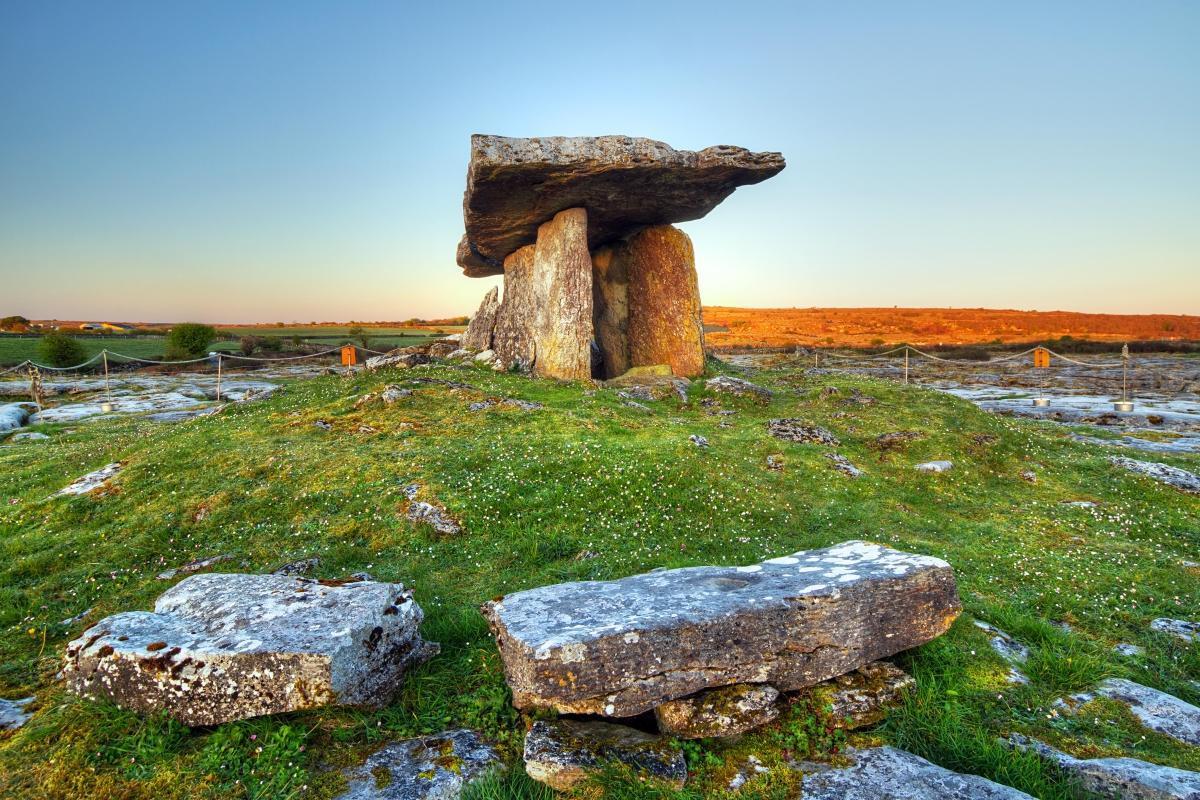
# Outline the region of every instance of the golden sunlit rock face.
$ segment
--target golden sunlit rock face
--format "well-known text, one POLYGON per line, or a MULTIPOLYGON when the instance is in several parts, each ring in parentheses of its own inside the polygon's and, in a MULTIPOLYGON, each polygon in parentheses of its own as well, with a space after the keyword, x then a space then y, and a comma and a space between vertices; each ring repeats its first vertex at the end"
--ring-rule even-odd
POLYGON ((692 243, 687 235, 673 226, 665 225, 646 229, 629 238, 624 249, 627 259, 629 310, 628 333, 630 363, 634 366, 668 364, 675 375, 690 378, 704 371, 704 344, 700 301, 692 243))
POLYGON ((534 331, 535 355, 533 370, 536 375, 565 379, 587 379, 591 377, 590 345, 592 338, 592 264, 587 245, 587 212, 582 209, 568 209, 555 215, 553 219, 539 227, 533 258, 534 296, 543 300, 534 331))

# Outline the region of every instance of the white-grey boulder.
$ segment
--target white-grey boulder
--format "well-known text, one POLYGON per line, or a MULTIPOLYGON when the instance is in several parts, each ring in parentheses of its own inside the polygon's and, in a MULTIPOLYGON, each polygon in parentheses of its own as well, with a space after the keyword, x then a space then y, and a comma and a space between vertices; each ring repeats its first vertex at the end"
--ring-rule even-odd
POLYGON ((936 460, 917 464, 914 468, 918 471, 924 473, 937 474, 947 472, 954 468, 953 462, 946 460, 936 460))
POLYGON ((1159 482, 1186 493, 1200 494, 1200 476, 1186 470, 1169 465, 1155 462, 1150 462, 1124 457, 1110 457, 1110 462, 1127 470, 1153 479, 1159 482))
POLYGON ((847 768, 825 768, 815 774, 804 776, 801 800, 1033 800, 1030 795, 979 776, 955 773, 908 752, 887 746, 849 752, 855 763, 847 768))
POLYGON ((126 708, 145 713, 163 711, 185 725, 212 725, 239 719, 335 704, 380 706, 399 688, 405 670, 437 653, 437 645, 422 641, 418 630, 424 614, 402 584, 371 582, 334 583, 277 575, 208 574, 189 577, 159 597, 152 612, 127 612, 105 618, 67 645, 63 674, 69 691, 88 698, 105 697, 126 708))
POLYGON ((1151 622, 1150 626, 1152 630, 1174 636, 1186 642, 1195 642, 1200 641, 1200 622, 1167 618, 1157 618, 1151 622))
POLYGON ((56 492, 54 496, 66 496, 87 494, 106 485, 121 472, 123 465, 119 462, 114 462, 92 472, 88 473, 56 492))
POLYGON ((469 784, 493 770, 502 768, 502 763, 496 751, 480 739, 474 731, 460 729, 435 735, 395 742, 385 746, 368 757, 363 765, 343 771, 350 785, 336 800, 455 800, 469 784), (381 775, 386 776, 384 782, 378 779, 381 775))
POLYGON ((1200 746, 1200 708, 1164 692, 1125 679, 1111 678, 1100 682, 1094 691, 1077 694, 1057 702, 1062 706, 1072 710, 1098 697, 1104 697, 1125 704, 1142 725, 1149 729, 1194 746, 1200 746))
POLYGON ((1097 796, 1114 800, 1200 800, 1200 773, 1175 768, 1126 757, 1081 759, 1069 755, 1039 741, 1030 739, 1019 734, 1011 734, 1007 743, 1018 750, 1034 753, 1046 761, 1053 764, 1063 773, 1076 781, 1082 789, 1097 796))

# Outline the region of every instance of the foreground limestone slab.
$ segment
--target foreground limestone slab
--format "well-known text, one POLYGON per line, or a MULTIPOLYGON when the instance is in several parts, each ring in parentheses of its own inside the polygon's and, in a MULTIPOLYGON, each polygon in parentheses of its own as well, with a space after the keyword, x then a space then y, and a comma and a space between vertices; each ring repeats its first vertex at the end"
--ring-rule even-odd
POLYGON ((502 762, 494 749, 482 741, 474 731, 460 729, 432 736, 395 742, 386 746, 369 756, 363 765, 343 772, 349 781, 349 787, 336 800, 451 800, 460 796, 467 785, 492 770, 500 768, 502 762), (384 782, 376 777, 381 774, 385 776, 384 782))
POLYGON ((801 689, 930 640, 945 632, 961 610, 952 569, 942 560, 852 540, 830 548, 802 552, 743 567, 699 567, 658 571, 613 581, 566 583, 519 592, 488 603, 482 608, 496 638, 517 708, 552 708, 565 713, 591 713, 614 717, 631 716, 708 688, 739 683, 768 683, 783 692, 801 689))
POLYGON ((1112 678, 1101 681, 1093 692, 1079 693, 1060 702, 1070 709, 1090 701, 1098 696, 1117 701, 1127 705, 1135 717, 1147 728, 1193 746, 1200 746, 1200 708, 1164 692, 1124 679, 1112 678))
POLYGON ((88 473, 56 492, 54 496, 70 496, 87 494, 106 485, 121 472, 123 465, 117 461, 92 472, 88 473))
POLYGON ((163 711, 187 726, 212 725, 238 719, 336 704, 376 706, 386 702, 398 688, 406 669, 436 654, 438 645, 422 641, 418 629, 424 614, 402 584, 366 581, 329 585, 308 579, 276 575, 207 574, 188 577, 158 598, 153 612, 128 612, 107 617, 67 645, 63 672, 69 690, 86 698, 105 697, 124 707, 141 712, 163 711))
POLYGON ((1073 757, 1039 741, 1013 733, 1007 742, 1016 749, 1035 753, 1078 782, 1081 788, 1090 793, 1114 800, 1197 800, 1200 796, 1200 773, 1192 772, 1127 757, 1082 759, 1073 757))
POLYGON ((526 772, 532 778, 560 790, 569 790, 611 761, 623 763, 644 775, 662 780, 682 788, 687 778, 686 762, 681 749, 665 738, 645 733, 634 728, 597 721, 560 719, 552 721, 536 721, 525 738, 524 755, 526 772))
POLYGON ((24 699, 12 700, 0 699, 0 730, 12 730, 22 727, 33 714, 25 709, 35 701, 34 697, 22 698, 24 699))
POLYGON ((850 768, 826 770, 804 778, 801 800, 1032 800, 1030 795, 979 776, 955 773, 910 753, 890 747, 880 747, 853 752, 855 762, 850 768))
POLYGON ((512 252, 535 241, 538 226, 566 208, 587 208, 589 213, 588 249, 619 239, 645 227, 700 219, 740 186, 761 182, 780 172, 786 164, 780 153, 754 153, 738 147, 716 146, 697 152, 675 150, 663 142, 640 137, 618 136, 513 138, 489 135, 473 135, 464 204, 465 235, 457 250, 457 261, 469 277, 500 273, 503 260, 512 252))

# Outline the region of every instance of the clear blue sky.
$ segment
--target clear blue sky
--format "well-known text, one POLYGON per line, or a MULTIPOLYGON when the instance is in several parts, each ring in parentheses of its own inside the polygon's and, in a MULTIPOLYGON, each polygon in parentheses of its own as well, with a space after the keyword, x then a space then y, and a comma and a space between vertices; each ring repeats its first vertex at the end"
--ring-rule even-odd
POLYGON ((84 2, 9 0, 0 5, 0 312, 34 317, 238 321, 384 319, 469 313, 493 281, 465 279, 454 265, 469 135, 646 135, 689 150, 722 143, 784 152, 790 166, 769 182, 740 190, 707 217, 684 226, 695 242, 704 303, 755 306, 946 305, 1200 314, 1200 2, 910 2, 654 3, 84 2))

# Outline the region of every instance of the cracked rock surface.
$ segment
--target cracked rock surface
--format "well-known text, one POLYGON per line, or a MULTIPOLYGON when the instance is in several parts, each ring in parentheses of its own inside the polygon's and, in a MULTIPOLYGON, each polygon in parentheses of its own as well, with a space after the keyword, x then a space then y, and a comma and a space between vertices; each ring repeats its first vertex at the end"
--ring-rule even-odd
POLYGON ((460 729, 435 735, 391 743, 370 755, 363 765, 344 771, 350 786, 335 800, 449 800, 459 797, 468 784, 495 768, 500 768, 502 762, 494 749, 482 741, 474 731, 460 729), (376 779, 381 773, 385 776, 384 782, 376 779))
POLYGON ((559 719, 535 722, 526 737, 524 747, 525 770, 530 777, 559 790, 569 790, 601 768, 606 761, 616 761, 632 768, 641 774, 663 780, 682 788, 687 778, 687 766, 682 750, 666 738, 649 734, 630 727, 598 721, 559 719))
POLYGON ((1098 696, 1114 700, 1127 705, 1132 713, 1147 728, 1193 746, 1200 746, 1200 709, 1170 694, 1124 679, 1112 678, 1101 681, 1093 692, 1081 693, 1060 701, 1070 709, 1090 701, 1098 696))
POLYGON ((886 746, 853 752, 855 764, 845 769, 827 769, 804 778, 801 800, 1033 800, 1030 796, 1016 789, 991 781, 980 776, 955 773, 905 751, 886 746))
POLYGON ((482 608, 498 643, 515 706, 619 717, 635 715, 701 690, 740 683, 769 683, 781 691, 796 691, 942 635, 961 611, 952 568, 943 560, 852 540, 826 549, 805 551, 742 567, 709 566, 657 571, 611 581, 566 583, 536 588, 491 601, 482 608))
POLYGON ((1200 773, 1175 768, 1126 757, 1081 759, 1073 757, 1039 741, 1030 739, 1019 734, 1012 734, 1007 742, 1016 749, 1033 753, 1058 767, 1060 771, 1077 781, 1081 789, 1099 796, 1116 800, 1195 800, 1200 797, 1200 773))
POLYGON ((308 579, 277 575, 205 574, 187 578, 159 597, 152 612, 127 612, 105 618, 67 645, 63 672, 68 690, 88 698, 105 697, 124 707, 145 713, 163 711, 189 727, 334 704, 379 706, 397 690, 407 668, 436 654, 438 645, 422 641, 418 629, 424 614, 402 584, 365 581, 330 585, 308 579))

